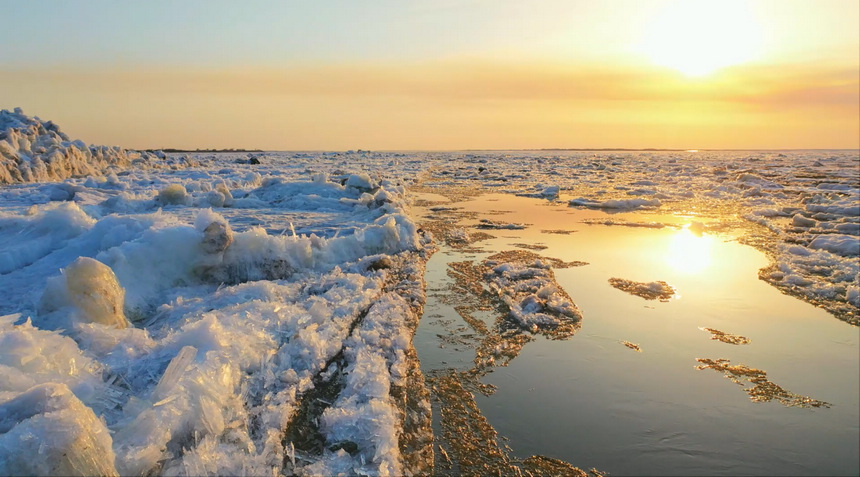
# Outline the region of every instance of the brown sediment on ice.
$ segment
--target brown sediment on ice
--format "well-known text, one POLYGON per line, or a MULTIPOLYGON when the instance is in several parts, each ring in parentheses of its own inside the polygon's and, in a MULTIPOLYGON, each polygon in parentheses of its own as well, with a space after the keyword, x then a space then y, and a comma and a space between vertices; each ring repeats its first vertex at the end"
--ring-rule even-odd
POLYGON ((501 222, 488 219, 480 219, 479 223, 475 227, 480 229, 497 230, 521 230, 527 228, 530 224, 513 223, 505 222, 501 222))
POLYGON ((498 433, 481 412, 467 383, 475 379, 469 374, 450 370, 440 370, 427 377, 434 394, 434 409, 439 411, 442 432, 438 439, 434 474, 448 476, 458 475, 547 476, 559 476, 594 477, 607 475, 594 469, 585 471, 564 461, 544 456, 534 456, 521 460, 512 455, 512 450, 506 444, 501 444, 498 433))
MULTIPOLYGON (((329 442, 320 425, 323 414, 337 402, 346 385, 346 373, 351 361, 345 345, 314 378, 312 388, 302 396, 295 412, 290 418, 282 435, 282 445, 292 450, 293 457, 284 456, 282 472, 286 475, 303 475, 302 466, 320 460, 326 452, 342 450, 351 453, 358 451, 357 444, 351 441, 329 442)), ((399 383, 391 382, 389 396, 393 410, 400 422, 398 437, 401 471, 409 475, 432 474, 434 457, 430 393, 412 340, 400 349, 406 357, 406 368, 405 379, 399 383)), ((405 305, 404 322, 413 336, 416 331, 426 303, 425 267, 430 253, 426 251, 416 252, 407 251, 391 256, 379 271, 383 274, 384 284, 381 299, 388 295, 399 295, 405 305)), ((349 335, 360 328, 373 306, 359 314, 350 327, 349 335)), ((381 348, 378 352, 384 354, 387 350, 381 348)))
MULTIPOLYGON (((500 252, 481 261, 467 260, 448 264, 447 275, 453 280, 445 291, 434 290, 433 296, 455 309, 465 323, 456 323, 434 315, 434 323, 443 327, 444 331, 438 334, 441 347, 451 347, 460 351, 475 350, 474 363, 469 370, 442 369, 430 372, 426 381, 431 387, 434 418, 436 422, 434 475, 467 475, 598 476, 605 475, 594 469, 586 472, 566 462, 544 456, 535 456, 522 460, 513 457, 510 447, 500 444, 498 434, 481 412, 475 401, 475 393, 491 396, 497 388, 480 380, 496 366, 507 366, 538 333, 557 339, 569 338, 579 329, 581 316, 570 298, 556 282, 551 269, 586 265, 586 262, 568 262, 539 255, 527 249, 500 252), (512 286, 523 291, 531 291, 526 280, 503 280, 493 269, 505 263, 521 267, 525 274, 556 290, 553 296, 571 305, 569 310, 544 310, 563 319, 560 326, 546 326, 528 330, 510 318, 511 306, 518 291, 505 289, 512 286), (561 311, 570 312, 575 309, 575 317, 565 316, 561 311)), ((433 189, 427 191, 447 195, 453 202, 430 210, 421 226, 435 235, 436 239, 460 253, 484 251, 471 244, 494 236, 472 229, 467 231, 461 224, 465 221, 475 222, 480 216, 493 215, 467 212, 457 208, 456 201, 461 200, 456 191, 433 189)), ((552 297, 546 296, 543 305, 549 305, 552 297)))
MULTIPOLYGON (((449 205, 452 203, 462 202, 488 193, 489 192, 481 187, 473 187, 451 186, 445 184, 446 180, 443 178, 434 178, 429 175, 425 175, 418 184, 409 185, 409 190, 413 193, 426 193, 438 195, 444 197, 450 201, 450 203, 446 202, 444 204, 449 205)), ((423 203, 429 203, 433 201, 426 201, 423 203)), ((438 202, 440 205, 444 202, 438 202)))
POLYGON ((447 206, 429 208, 430 214, 425 214, 421 224, 421 228, 432 233, 435 239, 456 250, 466 252, 476 252, 481 250, 471 246, 475 243, 496 237, 488 233, 481 231, 469 230, 469 228, 458 224, 465 220, 476 220, 479 214, 475 212, 463 211, 460 207, 447 206))
POLYGON ((621 341, 621 345, 622 344, 628 348, 634 350, 638 352, 642 352, 641 347, 637 344, 624 340, 621 341))
POLYGON ((536 244, 522 243, 513 243, 512 246, 523 249, 530 250, 538 251, 547 249, 549 246, 540 243, 536 244))
POLYGON ((609 219, 585 219, 580 222, 582 223, 592 225, 617 226, 640 228, 647 228, 660 229, 668 227, 673 228, 681 228, 681 225, 658 222, 639 222, 619 220, 609 219))
POLYGON ((765 371, 749 367, 743 364, 732 365, 728 359, 707 359, 697 358, 697 362, 702 363, 695 367, 700 370, 705 369, 711 369, 724 373, 726 378, 743 387, 753 402, 769 402, 775 400, 788 407, 815 408, 829 408, 832 404, 793 393, 772 382, 768 379, 765 371), (746 384, 752 384, 751 388, 746 384))
POLYGON ((615 288, 630 294, 644 298, 647 300, 659 300, 663 302, 669 301, 676 294, 676 290, 665 281, 645 282, 639 282, 614 277, 609 279, 609 284, 615 288))
POLYGON ((488 257, 487 261, 515 263, 539 260, 547 263, 554 268, 561 269, 588 265, 588 262, 578 261, 572 261, 568 262, 555 258, 542 256, 536 253, 520 250, 510 250, 497 253, 488 257))
POLYGON ((450 263, 448 274, 454 281, 452 298, 464 301, 457 310, 468 323, 474 311, 495 311, 508 318, 507 325, 513 325, 556 339, 563 339, 571 336, 579 329, 581 314, 572 299, 556 282, 552 268, 565 268, 584 265, 584 262, 567 262, 553 258, 543 257, 529 251, 511 250, 492 255, 480 263, 469 261, 450 263))
POLYGON ((748 344, 752 341, 750 339, 743 336, 727 333, 713 328, 703 327, 698 328, 703 331, 706 331, 712 334, 711 339, 720 341, 728 344, 739 345, 743 345, 748 344))

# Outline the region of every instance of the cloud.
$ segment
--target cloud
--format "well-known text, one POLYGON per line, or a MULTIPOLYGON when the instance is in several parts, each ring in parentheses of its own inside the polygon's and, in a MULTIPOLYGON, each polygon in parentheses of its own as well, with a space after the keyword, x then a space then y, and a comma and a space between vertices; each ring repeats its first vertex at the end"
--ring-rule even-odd
POLYGON ((469 103, 492 101, 529 101, 568 102, 599 101, 641 101, 667 103, 691 102, 707 102, 761 105, 821 104, 854 106, 860 103, 860 74, 857 67, 782 65, 738 67, 731 68, 704 79, 689 79, 673 71, 649 67, 618 66, 612 67, 576 67, 550 63, 522 64, 460 61, 423 64, 318 65, 298 66, 280 69, 198 70, 163 69, 86 71, 64 70, 25 70, 0 72, 3 83, 24 82, 65 89, 111 91, 136 94, 333 97, 406 97, 421 101, 469 103))

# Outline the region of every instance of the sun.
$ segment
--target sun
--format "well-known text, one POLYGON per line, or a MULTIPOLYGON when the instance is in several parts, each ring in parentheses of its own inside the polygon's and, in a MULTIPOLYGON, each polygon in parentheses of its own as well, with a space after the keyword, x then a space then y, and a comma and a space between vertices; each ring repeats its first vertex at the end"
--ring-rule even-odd
POLYGON ((668 245, 666 256, 667 263, 678 272, 691 275, 699 274, 704 272, 711 267, 714 244, 714 238, 709 235, 703 235, 700 230, 701 224, 697 226, 686 226, 673 236, 668 245))
POLYGON ((640 46, 642 52, 656 64, 672 68, 692 77, 708 75, 722 68, 747 62, 755 58, 759 53, 762 36, 762 29, 750 7, 750 2, 723 0, 682 0, 666 5, 651 23, 640 46))

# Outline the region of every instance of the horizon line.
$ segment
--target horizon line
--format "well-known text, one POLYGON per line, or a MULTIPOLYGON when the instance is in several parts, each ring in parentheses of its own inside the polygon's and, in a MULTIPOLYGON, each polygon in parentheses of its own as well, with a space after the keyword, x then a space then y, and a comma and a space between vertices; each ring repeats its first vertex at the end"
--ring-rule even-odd
POLYGON ((350 149, 271 149, 249 148, 198 148, 194 149, 180 148, 125 148, 136 151, 160 151, 170 153, 262 153, 271 152, 346 152, 350 151, 357 152, 493 152, 516 151, 537 151, 608 152, 616 151, 625 152, 736 152, 745 151, 754 152, 829 151, 855 151, 860 152, 860 148, 618 148, 607 147, 603 148, 466 148, 460 149, 456 148, 450 149, 383 149, 360 148, 350 149))

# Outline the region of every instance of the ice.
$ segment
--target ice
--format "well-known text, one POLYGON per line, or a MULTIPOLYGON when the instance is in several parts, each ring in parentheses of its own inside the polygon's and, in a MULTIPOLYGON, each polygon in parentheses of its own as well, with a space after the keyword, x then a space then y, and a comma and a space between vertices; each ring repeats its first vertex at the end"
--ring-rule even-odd
POLYGON ((160 401, 170 396, 170 393, 186 370, 186 369, 194 360, 197 355, 198 350, 193 346, 184 346, 176 357, 171 360, 168 366, 153 392, 153 401, 160 401))
POLYGON ((0 404, 0 475, 119 475, 115 466, 115 458, 110 433, 102 421, 98 419, 92 409, 83 404, 65 384, 48 383, 35 386, 11 399, 0 404))
MULTIPOLYGON (((795 152, 783 158, 767 153, 701 153, 693 160, 675 153, 496 152, 444 153, 314 153, 268 152, 253 165, 245 154, 147 154, 111 147, 92 147, 66 137, 55 124, 4 110, 0 119, 0 261, 0 406, 4 432, 0 436, 0 473, 62 473, 163 475, 375 474, 415 474, 400 446, 405 412, 395 396, 409 382, 411 338, 425 297, 422 269, 431 245, 412 217, 410 187, 452 187, 554 198, 565 191, 577 191, 571 205, 620 212, 684 214, 692 232, 712 232, 723 226, 746 222, 774 258, 760 277, 786 291, 827 306, 838 317, 856 316, 860 303, 858 247, 858 159, 855 153, 795 152), (315 426, 325 441, 322 452, 310 453, 285 437, 305 399, 326 379, 343 381, 328 406, 304 425, 315 426), (90 439, 97 455, 84 467, 45 468, 66 461, 49 453, 67 448, 80 455, 77 439, 90 439), (51 412, 38 402, 46 388, 64 404, 51 412)), ((481 264, 481 273, 516 325, 539 334, 566 327, 569 333, 576 331, 581 313, 551 275, 554 264, 542 259, 502 257, 481 264)), ((609 219, 595 210, 596 220, 662 227, 664 219, 609 219)), ((523 224, 491 221, 484 226, 500 229, 523 228, 523 224)), ((649 282, 646 289, 662 293, 666 287, 649 282)), ((469 239, 464 228, 451 237, 469 239)))
POLYGON ((27 182, 40 182, 61 180, 74 176, 102 175, 114 168, 126 168, 134 166, 162 167, 154 154, 128 151, 118 147, 90 146, 79 140, 71 141, 69 137, 63 133, 55 123, 24 115, 21 109, 17 108, 12 112, 5 110, 0 111, 0 178, 0 184, 27 182))
POLYGON ((118 282, 116 276, 110 268, 98 261, 88 257, 80 257, 65 269, 62 276, 50 279, 40 303, 40 313, 44 314, 58 311, 66 307, 73 308, 74 317, 79 323, 97 323, 118 328, 124 328, 130 325, 124 314, 125 291, 118 282))
POLYGON ((72 239, 91 229, 96 221, 92 218, 76 204, 72 202, 50 204, 42 207, 33 206, 25 217, 0 217, 0 267, 0 274, 7 273, 31 264, 55 250, 64 246, 72 239))
POLYGON ((795 214, 792 219, 792 225, 799 227, 813 227, 818 223, 814 220, 806 217, 800 214, 795 214))
POLYGON ((186 205, 189 200, 188 192, 184 186, 180 184, 172 184, 158 192, 157 198, 160 203, 166 205, 186 205))
POLYGON ((610 278, 609 281, 612 286, 627 293, 644 298, 648 300, 654 300, 667 301, 676 295, 676 289, 664 281, 638 282, 628 279, 614 278, 610 278))
POLYGON ((525 259, 501 263, 493 258, 485 263, 489 269, 484 275, 492 291, 497 294, 509 310, 509 316, 522 327, 533 332, 549 330, 565 334, 573 334, 579 326, 582 316, 581 312, 569 295, 557 285, 550 265, 539 259, 527 257, 525 259))
POLYGON ((642 198, 634 199, 613 199, 604 201, 600 201, 584 198, 578 198, 570 201, 570 206, 580 206, 599 209, 624 210, 634 210, 660 207, 663 203, 658 199, 646 199, 642 198))
POLYGON ((813 249, 819 249, 828 251, 839 255, 848 257, 860 255, 860 237, 845 235, 831 234, 833 235, 823 235, 815 237, 808 246, 813 249))

